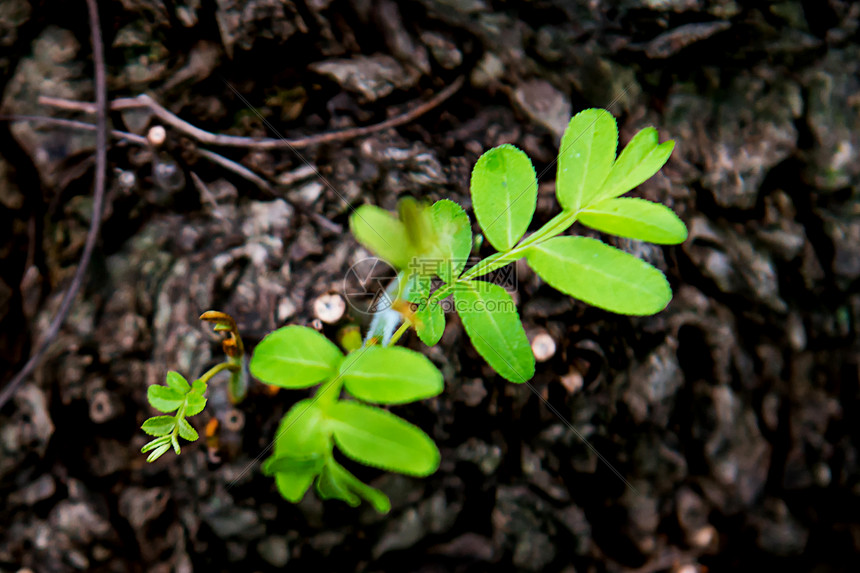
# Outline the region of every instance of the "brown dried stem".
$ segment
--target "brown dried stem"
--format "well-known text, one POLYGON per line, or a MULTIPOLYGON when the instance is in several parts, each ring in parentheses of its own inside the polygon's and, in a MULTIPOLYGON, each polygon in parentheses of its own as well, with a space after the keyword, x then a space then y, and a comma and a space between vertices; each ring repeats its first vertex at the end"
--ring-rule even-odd
POLYGON ((22 369, 6 386, 0 394, 0 408, 14 395, 18 386, 31 375, 58 334, 71 308, 73 301, 81 287, 98 238, 103 208, 107 173, 107 146, 108 134, 107 119, 108 107, 103 44, 98 11, 97 0, 86 0, 91 31, 93 57, 95 73, 95 91, 96 101, 93 105, 96 116, 96 160, 92 219, 81 258, 70 285, 65 293, 59 309, 40 343, 22 369))

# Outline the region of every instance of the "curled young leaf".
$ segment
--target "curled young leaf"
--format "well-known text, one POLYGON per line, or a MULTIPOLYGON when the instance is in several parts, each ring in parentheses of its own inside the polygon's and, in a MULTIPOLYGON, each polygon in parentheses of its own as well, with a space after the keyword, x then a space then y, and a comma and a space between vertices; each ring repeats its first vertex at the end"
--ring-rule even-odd
POLYGON ((146 461, 150 463, 155 461, 170 449, 170 442, 161 444, 155 450, 151 452, 146 461))

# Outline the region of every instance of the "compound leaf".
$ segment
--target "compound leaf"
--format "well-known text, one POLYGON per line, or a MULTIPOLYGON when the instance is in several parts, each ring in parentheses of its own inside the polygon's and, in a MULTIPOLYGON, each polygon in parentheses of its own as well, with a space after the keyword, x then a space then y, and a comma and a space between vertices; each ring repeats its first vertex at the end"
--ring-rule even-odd
POLYGON ((517 383, 527 382, 534 374, 535 362, 530 345, 511 296, 500 286, 484 281, 471 281, 457 284, 455 291, 455 307, 475 348, 494 370, 507 380, 517 383))
POLYGON ((189 441, 196 441, 199 437, 197 432, 183 416, 182 418, 178 418, 178 432, 181 437, 189 441))
POLYGON ((191 387, 185 378, 177 372, 173 371, 168 371, 166 378, 166 382, 167 386, 183 395, 187 393, 191 388, 191 387))
POLYGON ((580 223, 596 230, 613 235, 660 244, 681 244, 687 237, 687 229, 683 222, 673 211, 664 205, 637 198, 614 198, 597 203, 583 210, 578 217, 580 223))
POLYGON ((434 442, 422 430, 391 413, 385 410, 349 401, 339 401, 332 406, 328 413, 329 421, 336 444, 348 457, 365 464, 387 470, 417 476, 426 476, 432 473, 439 467, 440 453, 434 442))
POLYGON ((445 282, 450 282, 459 277, 465 266, 471 250, 472 241, 471 226, 468 216, 461 206, 451 200, 441 200, 434 203, 430 209, 437 239, 436 251, 438 258, 437 264, 439 268, 436 274, 445 282))
MULTIPOLYGON (((597 196, 597 200, 617 197, 636 187, 652 176, 666 163, 674 148, 674 141, 670 140, 658 145, 658 132, 652 126, 639 131, 622 151, 612 168, 597 196)), ((589 203, 583 202, 583 206, 589 206, 589 203)))
POLYGON ((371 205, 361 205, 350 217, 350 228, 357 241, 374 254, 397 269, 406 269, 412 256, 410 240, 405 226, 397 216, 381 208, 371 205))
POLYGON ((662 272, 641 260, 635 257, 592 238, 563 236, 554 238, 530 248, 526 256, 529 265, 544 280, 559 291, 592 305, 615 313, 631 315, 649 315, 663 310, 671 299, 671 290, 662 272))
POLYGON ((310 328, 298 326, 288 326, 278 329, 267 336, 256 346, 250 365, 251 373, 260 380, 268 384, 286 388, 304 388, 312 386, 331 377, 335 372, 343 357, 337 346, 320 333, 310 328))
POLYGON ((556 185, 556 196, 563 210, 568 211, 576 211, 592 202, 609 174, 616 157, 618 137, 617 125, 613 116, 606 110, 593 108, 581 111, 572 118, 562 137, 558 158, 556 185))
POLYGON ((185 399, 184 395, 169 387, 158 385, 150 385, 147 390, 147 397, 150 404, 156 409, 164 413, 169 413, 179 408, 184 403, 185 399))
POLYGON ((145 433, 154 436, 164 436, 172 432, 175 424, 176 418, 172 416, 156 416, 148 419, 143 423, 142 428, 145 433))
POLYGON ((349 393, 363 401, 384 404, 400 404, 420 400, 438 395, 443 389, 444 385, 441 373, 423 354, 401 347, 370 347, 365 350, 353 361, 349 362, 348 367, 341 370, 345 388, 349 393))
POLYGON ((508 251, 516 244, 526 231, 535 211, 537 196, 537 181, 535 171, 531 161, 525 153, 512 145, 506 144, 494 148, 486 152, 479 158, 472 171, 470 188, 473 206, 477 220, 487 240, 499 251, 508 251))

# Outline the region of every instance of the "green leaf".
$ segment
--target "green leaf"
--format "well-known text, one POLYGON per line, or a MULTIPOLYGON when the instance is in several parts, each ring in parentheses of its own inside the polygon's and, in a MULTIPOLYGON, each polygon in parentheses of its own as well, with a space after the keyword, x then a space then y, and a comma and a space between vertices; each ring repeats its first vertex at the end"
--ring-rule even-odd
MULTIPOLYGON (((636 187, 655 174, 666 163, 674 148, 674 141, 670 140, 658 145, 658 131, 651 126, 638 132, 623 150, 614 164, 596 199, 601 200, 617 197, 636 187)), ((584 202, 584 206, 590 205, 584 202)))
POLYGON ((192 383, 190 393, 200 395, 200 396, 204 395, 207 389, 207 383, 202 380, 196 380, 192 383))
POLYGON ((321 454, 310 454, 303 456, 272 456, 265 460, 262 466, 262 473, 267 476, 272 476, 278 473, 294 471, 304 472, 305 471, 312 471, 317 474, 321 469, 325 460, 321 454))
POLYGON ((202 412, 206 405, 207 399, 195 393, 189 393, 186 397, 186 405, 185 416, 193 416, 202 412))
POLYGON ((505 144, 485 152, 478 160, 473 169, 470 188, 473 206, 477 220, 487 240, 499 251, 508 251, 516 244, 526 231, 535 211, 537 196, 537 181, 534 167, 526 154, 512 145, 505 144))
POLYGON ((170 437, 171 442, 176 455, 179 455, 181 452, 180 444, 179 444, 177 435, 175 434, 171 434, 170 437))
POLYGON ((170 438, 169 434, 164 436, 159 437, 151 441, 144 445, 141 449, 141 453, 145 453, 149 451, 160 447, 165 444, 167 444, 169 449, 170 438))
POLYGON ((638 198, 614 198, 596 204, 582 211, 578 218, 580 223, 599 231, 618 236, 661 244, 681 244, 687 237, 687 228, 672 210, 663 205, 638 198))
POLYGON ((425 302, 420 304, 415 314, 415 324, 416 332, 423 343, 429 346, 433 346, 437 344, 444 332, 445 326, 445 317, 443 307, 437 302, 425 302))
POLYGON ((586 109, 575 115, 571 120, 562 138, 558 158, 556 185, 556 196, 564 211, 576 211, 592 202, 609 174, 616 157, 618 134, 616 121, 608 111, 601 109, 586 109))
POLYGON ((275 475, 275 480, 278 491, 285 499, 293 503, 298 503, 303 497, 312 484, 317 472, 305 470, 292 470, 290 471, 280 472, 275 475))
POLYGON ((156 409, 164 413, 169 413, 179 408, 185 401, 184 395, 169 387, 157 385, 151 385, 147 390, 147 397, 150 404, 156 409))
MULTIPOLYGON (((317 483, 317 488, 322 498, 327 499, 333 498, 342 499, 344 497, 337 497, 334 493, 347 492, 344 496, 355 494, 369 502, 377 512, 385 514, 390 511, 390 500, 384 493, 360 481, 352 474, 332 459, 326 465, 317 483), (335 486, 334 491, 330 490, 329 486, 335 486)), ((345 499, 343 501, 351 502, 345 499)))
POLYGON ((178 419, 178 432, 181 437, 189 441, 196 441, 199 437, 197 432, 184 417, 178 419))
POLYGON ((419 428, 385 410, 349 401, 340 401, 333 404, 328 414, 330 424, 336 444, 348 457, 367 465, 415 476, 425 476, 431 474, 438 468, 440 457, 439 451, 433 441, 419 428))
POLYGON ((175 425, 176 418, 172 416, 158 416, 147 419, 142 426, 143 431, 148 434, 154 436, 164 436, 172 432, 175 425))
POLYGON ((472 239, 469 217, 460 205, 450 200, 440 200, 433 204, 430 209, 437 239, 436 254, 439 258, 438 265, 439 272, 435 273, 445 282, 450 282, 459 277, 464 268, 471 251, 472 239))
POLYGON ((671 299, 671 290, 664 276, 658 269, 631 255, 590 237, 557 237, 529 249, 527 253, 528 264, 550 285, 562 292, 587 303, 619 314, 636 315, 649 315, 663 310, 671 299))
POLYGON ((351 491, 347 485, 340 480, 338 474, 332 470, 332 464, 326 464, 317 479, 316 486, 321 499, 325 500, 332 499, 337 499, 345 502, 352 507, 357 507, 360 503, 360 498, 351 491))
POLYGON ((168 371, 166 378, 166 385, 183 395, 187 393, 191 388, 191 387, 185 378, 177 372, 173 371, 168 371))
POLYGON ((286 456, 291 457, 324 456, 331 450, 331 444, 322 411, 315 403, 313 399, 305 399, 296 403, 282 419, 275 435, 274 457, 286 456))
POLYGON ((405 225, 393 214, 376 206, 368 205, 361 205, 350 217, 350 228, 357 241, 377 256, 396 268, 401 269, 406 269, 412 256, 411 244, 405 225))
POLYGON ((500 375, 511 382, 520 383, 528 381, 534 374, 535 362, 530 345, 511 296, 500 286, 484 281, 471 281, 458 284, 455 290, 455 307, 461 318, 464 327, 476 350, 500 375))
POLYGON ((273 454, 264 465, 264 470, 274 471, 277 488, 284 498, 294 503, 300 501, 319 471, 319 463, 303 464, 297 463, 288 465, 278 460, 285 458, 300 460, 322 460, 331 454, 331 444, 326 423, 320 408, 315 405, 313 398, 298 401, 282 419, 275 436, 275 444, 273 454))
POLYGON ((270 333, 255 348, 250 365, 251 373, 264 383, 285 388, 304 388, 313 386, 331 377, 342 360, 342 355, 337 346, 320 333, 310 328, 298 326, 287 326, 270 333))
POLYGON ((437 241, 433 223, 433 217, 426 205, 411 197, 403 197, 397 203, 397 214, 406 231, 408 242, 408 252, 410 257, 419 257, 423 254, 430 252, 437 241))
POLYGON ((166 444, 161 444, 158 448, 151 452, 146 461, 151 463, 155 461, 170 449, 170 444, 168 443, 166 444))
POLYGON ((341 372, 346 390, 355 397, 364 401, 383 404, 402 404, 435 396, 442 392, 444 385, 441 373, 423 354, 401 347, 381 347, 377 346, 358 351, 355 361, 345 361, 341 372))

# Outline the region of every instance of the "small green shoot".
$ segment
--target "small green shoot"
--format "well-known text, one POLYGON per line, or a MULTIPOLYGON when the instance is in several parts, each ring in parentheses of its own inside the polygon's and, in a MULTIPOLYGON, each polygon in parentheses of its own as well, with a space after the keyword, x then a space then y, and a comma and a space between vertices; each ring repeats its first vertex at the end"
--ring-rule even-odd
POLYGON ((284 417, 276 435, 273 455, 264 462, 263 472, 274 477, 281 495, 292 502, 299 501, 313 482, 322 499, 339 499, 356 506, 360 498, 370 502, 378 511, 387 512, 390 505, 385 495, 355 478, 333 458, 334 445, 347 457, 370 466, 416 476, 427 476, 439 465, 439 452, 432 440, 423 431, 388 411, 364 403, 390 405, 408 403, 438 395, 443 389, 442 375, 426 357, 419 353, 400 347, 363 346, 344 356, 334 344, 313 329, 297 326, 286 326, 271 333, 258 344, 250 364, 251 373, 266 384, 287 388, 304 388, 320 385, 314 398, 300 401, 284 417), (342 389, 356 400, 342 399, 342 389))
POLYGON ((147 389, 147 398, 153 408, 165 414, 176 412, 173 416, 157 416, 147 419, 142 426, 143 431, 157 438, 142 446, 142 453, 150 452, 146 462, 154 462, 172 447, 178 456, 181 451, 178 437, 194 442, 199 438, 198 433, 186 419, 203 411, 207 402, 205 395, 210 379, 224 370, 231 372, 228 390, 231 401, 235 403, 244 397, 247 385, 247 374, 244 370, 244 347, 235 322, 229 315, 215 311, 209 311, 201 315, 200 319, 215 324, 214 330, 225 335, 222 341, 222 348, 229 359, 212 368, 191 384, 179 372, 169 371, 166 378, 166 386, 152 385, 147 389))
POLYGON ((666 206, 636 198, 618 198, 655 174, 667 161, 675 145, 671 140, 660 144, 655 128, 642 129, 616 158, 618 131, 615 119, 604 109, 586 109, 572 118, 563 136, 557 164, 556 195, 562 210, 556 217, 524 238, 534 215, 537 196, 536 172, 527 154, 508 143, 485 152, 476 163, 471 176, 471 201, 484 238, 498 251, 462 272, 471 241, 467 216, 446 200, 430 206, 434 230, 428 233, 436 242, 436 248, 416 248, 417 239, 399 240, 415 234, 407 221, 392 214, 384 215, 387 227, 379 226, 379 236, 368 240, 367 219, 383 219, 377 207, 363 206, 350 218, 353 231, 360 243, 413 279, 409 300, 414 304, 415 314, 405 317, 428 346, 437 343, 444 330, 445 316, 438 303, 453 293, 454 305, 477 352, 505 379, 521 384, 534 375, 534 358, 510 295, 499 286, 477 279, 522 258, 547 284, 575 298, 608 311, 629 315, 649 315, 663 310, 672 298, 671 289, 662 272, 640 259, 593 238, 560 236, 577 221, 605 234, 668 245, 683 242, 688 235, 684 223, 666 206), (446 284, 431 292, 431 276, 437 276, 446 284), (390 249, 379 248, 380 242, 398 246, 395 257, 390 249), (388 229, 397 228, 397 234, 385 235, 388 229))
POLYGON ((145 433, 157 437, 142 447, 141 453, 151 452, 147 458, 147 462, 153 462, 169 450, 172 445, 176 455, 180 454, 179 437, 192 442, 198 439, 198 433, 185 418, 200 413, 205 407, 207 399, 204 397, 207 387, 206 381, 198 380, 191 384, 177 372, 169 371, 166 378, 166 386, 153 385, 148 388, 147 396, 150 403, 156 410, 168 414, 175 411, 175 415, 165 415, 148 418, 141 426, 145 433))
MULTIPOLYGON (((274 441, 274 450, 262 467, 285 499, 298 503, 314 483, 321 499, 337 499, 355 507, 364 499, 382 514, 391 510, 388 496, 355 478, 334 456, 335 447, 348 459, 376 468, 422 477, 437 470, 441 458, 436 444, 419 428, 380 406, 404 404, 437 396, 444 387, 441 372, 422 354, 394 345, 410 327, 426 345, 436 345, 444 334, 446 319, 442 302, 453 296, 453 305, 475 349, 499 375, 512 382, 525 383, 535 374, 535 359, 510 292, 482 277, 522 258, 548 285, 587 304, 625 315, 651 315, 664 309, 671 299, 671 289, 663 273, 646 262, 594 238, 561 235, 576 222, 606 234, 666 245, 681 243, 688 237, 685 225, 668 207, 641 199, 619 197, 654 175, 668 161, 674 142, 659 143, 655 128, 642 129, 617 157, 618 131, 615 120, 606 110, 587 109, 572 118, 562 138, 557 167, 556 196, 562 212, 528 235, 537 204, 538 182, 532 162, 524 152, 508 143, 487 151, 478 160, 471 175, 471 201, 481 233, 473 238, 471 222, 462 207, 446 199, 427 205, 410 198, 400 200, 395 214, 371 205, 358 206, 350 218, 350 228, 358 242, 399 271, 385 292, 392 299, 391 308, 376 311, 364 340, 354 326, 341 329, 338 339, 346 354, 317 330, 289 325, 270 333, 257 345, 249 365, 250 374, 268 385, 291 389, 317 388, 313 397, 298 401, 281 420, 274 441), (471 253, 480 249, 485 239, 497 251, 465 270, 471 253)), ((142 448, 152 462, 172 447, 179 454, 179 438, 195 441, 198 434, 185 419, 203 410, 208 379, 224 369, 231 372, 228 390, 234 404, 244 397, 248 378, 242 342, 232 317, 211 310, 200 317, 226 335, 222 345, 228 359, 191 384, 174 371, 167 375, 167 386, 151 386, 147 392, 151 405, 167 415, 149 418, 142 429, 157 438, 142 448)))

